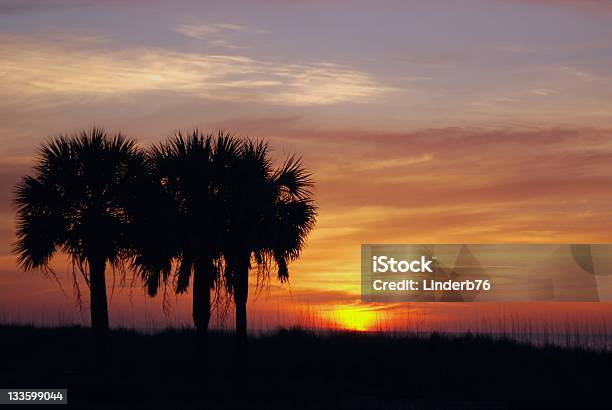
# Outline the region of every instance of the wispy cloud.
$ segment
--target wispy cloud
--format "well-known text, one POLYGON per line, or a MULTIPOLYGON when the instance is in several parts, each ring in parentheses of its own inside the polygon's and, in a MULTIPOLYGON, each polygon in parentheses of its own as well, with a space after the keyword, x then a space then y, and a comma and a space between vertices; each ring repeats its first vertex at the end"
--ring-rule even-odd
POLYGON ((239 33, 254 34, 267 34, 269 31, 251 28, 240 25, 228 23, 185 23, 177 26, 175 31, 189 38, 206 41, 208 45, 213 47, 234 48, 240 48, 236 40, 233 36, 239 33))
POLYGON ((10 38, 0 38, 0 74, 3 78, 0 93, 11 98, 25 98, 35 96, 71 97, 85 96, 98 99, 145 92, 163 92, 182 93, 201 98, 244 102, 255 101, 273 104, 292 105, 321 105, 347 102, 358 103, 368 102, 385 96, 392 89, 380 83, 367 73, 347 66, 326 62, 314 62, 299 64, 290 64, 261 60, 239 55, 192 53, 159 48, 143 47, 112 49, 110 44, 94 46, 89 42, 86 47, 81 44, 52 43, 44 44, 29 40, 10 38))
POLYGON ((556 91, 552 89, 544 88, 537 88, 530 90, 530 93, 534 95, 541 96, 548 96, 556 93, 556 91))
POLYGON ((354 167, 356 170, 388 170, 393 169, 400 170, 403 168, 409 167, 413 165, 421 164, 429 162, 433 160, 433 154, 425 153, 422 155, 417 157, 411 156, 403 156, 395 158, 374 159, 367 161, 363 161, 363 163, 354 167))
POLYGON ((198 24, 182 24, 177 27, 176 31, 189 37, 200 39, 206 39, 210 35, 219 33, 225 31, 241 31, 245 29, 244 26, 234 24, 224 23, 214 23, 210 24, 200 23, 198 24))
POLYGON ((599 77, 586 71, 569 66, 562 66, 558 68, 562 72, 570 74, 580 79, 584 80, 588 82, 595 82, 603 80, 599 77))

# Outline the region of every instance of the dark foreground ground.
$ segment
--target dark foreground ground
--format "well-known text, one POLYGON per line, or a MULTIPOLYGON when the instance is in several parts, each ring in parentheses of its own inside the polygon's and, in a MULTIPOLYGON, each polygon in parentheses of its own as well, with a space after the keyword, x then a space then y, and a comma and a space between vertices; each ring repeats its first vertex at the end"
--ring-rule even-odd
POLYGON ((245 398, 238 398, 232 388, 233 358, 233 338, 227 334, 212 334, 210 343, 209 392, 203 392, 199 386, 194 356, 194 334, 190 331, 171 331, 151 336, 128 331, 112 331, 113 358, 105 375, 96 374, 91 335, 83 328, 45 328, 0 326, 0 388, 68 388, 69 405, 35 408, 122 409, 193 409, 200 408, 241 409, 443 409, 536 408, 612 408, 612 355, 585 351, 529 347, 512 342, 473 337, 448 338, 440 336, 401 339, 353 333, 318 336, 300 331, 282 331, 270 336, 250 339, 249 344, 249 391, 245 398))

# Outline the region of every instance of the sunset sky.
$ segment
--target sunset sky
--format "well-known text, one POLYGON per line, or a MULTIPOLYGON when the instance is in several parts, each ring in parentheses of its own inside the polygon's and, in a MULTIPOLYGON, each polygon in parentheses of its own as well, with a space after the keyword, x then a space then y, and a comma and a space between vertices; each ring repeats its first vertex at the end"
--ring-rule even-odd
MULTIPOLYGON (((359 255, 361 243, 612 243, 612 2, 603 0, 407 1, 312 1, 305 3, 276 1, 208 2, 0 0, 0 319, 43 322, 82 320, 75 311, 67 265, 61 257, 56 262, 65 296, 56 283, 37 273, 20 273, 10 252, 15 230, 11 191, 20 177, 30 171, 39 145, 55 135, 68 134, 96 125, 134 137, 144 146, 160 141, 177 130, 225 130, 243 136, 268 138, 279 161, 292 152, 301 155, 314 176, 319 219, 301 259, 290 267, 290 286, 273 283, 268 292, 250 296, 252 325, 265 327, 272 323, 320 323, 365 329, 376 325, 400 327, 422 314, 449 324, 503 311, 559 319, 571 314, 612 319, 611 304, 499 305, 369 305, 359 303, 359 255)), ((147 301, 139 288, 116 290, 111 303, 111 322, 116 325, 189 324, 189 298, 173 299, 170 313, 164 316, 159 300, 147 301)))

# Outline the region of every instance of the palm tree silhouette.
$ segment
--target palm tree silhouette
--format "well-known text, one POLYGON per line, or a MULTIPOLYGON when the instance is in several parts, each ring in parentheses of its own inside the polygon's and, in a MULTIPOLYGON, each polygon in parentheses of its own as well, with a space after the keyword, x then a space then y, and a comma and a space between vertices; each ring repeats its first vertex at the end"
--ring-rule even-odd
POLYGON ((311 192, 312 182, 311 176, 303 166, 301 161, 294 157, 289 157, 279 169, 274 170, 271 164, 268 145, 260 141, 256 142, 247 140, 242 145, 235 169, 231 175, 233 179, 227 188, 227 202, 225 210, 228 226, 223 251, 226 264, 225 274, 227 287, 234 300, 236 320, 236 363, 240 369, 236 372, 238 389, 242 389, 246 386, 247 338, 247 308, 249 281, 249 274, 252 258, 256 264, 260 284, 268 281, 272 270, 276 267, 278 279, 283 282, 289 278, 288 262, 298 258, 305 244, 306 237, 314 226, 316 214, 311 192))
POLYGON ((120 268, 130 253, 130 205, 138 195, 140 183, 146 178, 145 161, 146 157, 133 140, 117 135, 110 137, 101 129, 94 128, 71 137, 60 136, 43 145, 40 151, 34 175, 25 176, 16 188, 17 226, 17 239, 13 251, 17 256, 18 263, 25 270, 40 269, 53 272, 48 263, 59 250, 70 256, 74 267, 83 274, 90 291, 90 305, 91 325, 96 339, 98 363, 103 366, 108 353, 107 340, 109 325, 105 273, 107 264, 114 268, 120 268))
MULTIPOLYGON (((159 287, 166 282, 174 266, 176 293, 185 293, 192 277, 192 315, 197 334, 198 364, 204 366, 207 352, 207 337, 211 311, 211 292, 219 281, 222 268, 222 245, 226 229, 225 216, 225 192, 240 146, 240 140, 220 132, 217 136, 200 134, 197 130, 187 137, 179 133, 165 143, 152 147, 149 154, 149 167, 151 175, 161 188, 161 202, 157 200, 151 217, 151 204, 143 204, 150 209, 141 214, 149 214, 148 220, 138 226, 152 226, 157 223, 157 229, 162 235, 140 234, 141 239, 134 265, 143 278, 150 295, 155 295, 159 287)), ((201 377, 205 382, 206 372, 200 372, 201 377)))

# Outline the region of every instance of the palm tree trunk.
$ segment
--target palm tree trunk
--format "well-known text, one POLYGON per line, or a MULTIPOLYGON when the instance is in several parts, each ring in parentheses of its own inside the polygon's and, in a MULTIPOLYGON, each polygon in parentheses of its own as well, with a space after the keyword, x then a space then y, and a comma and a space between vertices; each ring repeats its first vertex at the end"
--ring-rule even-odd
POLYGON ((235 292, 236 316, 236 335, 239 340, 246 340, 247 336, 247 315, 248 285, 248 266, 240 268, 241 272, 237 274, 237 280, 235 292))
POLYGON ((234 292, 236 315, 235 374, 235 392, 244 397, 248 396, 248 355, 247 332, 247 310, 249 271, 249 256, 245 260, 241 261, 236 268, 236 280, 234 292))
POLYGON ((91 257, 88 259, 90 271, 90 305, 91 325, 95 339, 96 349, 96 359, 98 370, 103 371, 108 364, 109 354, 108 340, 109 326, 107 299, 105 277, 105 268, 106 262, 103 257, 91 257))
POLYGON ((208 280, 209 272, 203 267, 207 265, 203 263, 197 263, 194 270, 193 293, 193 310, 192 314, 195 326, 198 331, 207 332, 210 318, 211 310, 210 284, 208 280))
POLYGON ((196 371, 203 386, 207 386, 208 382, 207 378, 208 374, 208 329, 211 311, 210 281, 209 279, 212 273, 210 269, 212 262, 207 263, 201 260, 194 265, 193 294, 193 299, 192 314, 196 331, 196 361, 197 367, 196 371))

